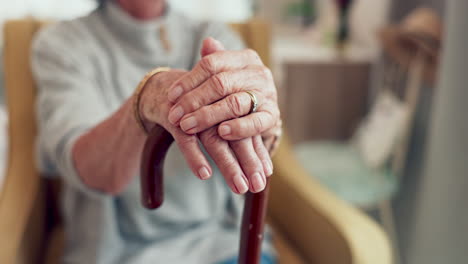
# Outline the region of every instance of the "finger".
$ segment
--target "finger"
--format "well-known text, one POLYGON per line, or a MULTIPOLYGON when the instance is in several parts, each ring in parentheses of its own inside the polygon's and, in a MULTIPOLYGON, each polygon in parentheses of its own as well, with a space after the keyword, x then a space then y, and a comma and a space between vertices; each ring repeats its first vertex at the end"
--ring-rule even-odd
POLYGON ((178 81, 173 84, 169 90, 168 98, 171 102, 175 103, 180 96, 192 90, 200 85, 212 76, 221 72, 244 68, 249 65, 264 65, 256 52, 247 48, 246 50, 226 51, 215 52, 202 58, 191 71, 178 81))
POLYGON ((272 149, 275 138, 275 136, 271 136, 267 137, 262 137, 265 148, 268 150, 268 153, 270 149, 272 149))
POLYGON ((269 111, 261 111, 238 118, 226 121, 221 123, 218 128, 218 132, 221 137, 226 140, 236 140, 245 138, 250 137, 261 134, 265 131, 275 126, 277 119, 278 115, 273 113, 269 111))
POLYGON ((207 37, 209 38, 204 39, 202 47, 200 52, 202 57, 204 57, 215 52, 225 50, 225 49, 222 43, 219 41, 211 37, 207 37))
POLYGON ((180 123, 180 127, 185 133, 194 134, 209 128, 224 121, 243 116, 249 113, 252 103, 249 94, 242 92, 240 93, 231 94, 222 100, 210 105, 205 106, 190 114, 184 116, 180 123))
POLYGON ((279 139, 281 138, 282 132, 282 123, 281 119, 278 119, 276 126, 266 131, 261 135, 263 140, 264 144, 271 156, 277 147, 279 143, 279 139))
POLYGON ((169 121, 173 124, 177 124, 182 117, 202 107, 222 99, 231 94, 247 90, 258 91, 255 94, 260 104, 264 100, 263 97, 274 93, 274 89, 267 89, 271 87, 265 87, 272 84, 263 67, 250 67, 243 69, 224 72, 219 73, 211 77, 197 88, 183 95, 171 109, 169 113, 169 121))
POLYGON ((262 135, 263 138, 268 138, 276 136, 281 136, 282 132, 282 122, 281 118, 278 118, 276 122, 275 126, 263 132, 262 135))
POLYGON ((174 138, 188 165, 194 174, 199 178, 203 180, 209 179, 212 174, 212 169, 204 154, 201 150, 198 141, 197 137, 194 135, 188 135, 184 133, 179 129, 173 129, 175 130, 171 133, 174 138))
POLYGON ((264 170, 265 175, 268 177, 272 175, 273 171, 273 164, 266 145, 263 141, 261 136, 257 135, 252 138, 253 146, 256 152, 258 157, 262 162, 264 170))
POLYGON ((227 142, 219 137, 215 128, 212 128, 205 131, 199 135, 202 143, 209 154, 218 167, 232 191, 238 194, 244 194, 249 189, 248 181, 243 172, 236 158, 230 148, 227 142))
POLYGON ((250 184, 249 187, 250 191, 254 193, 262 191, 265 187, 266 183, 266 179, 262 162, 257 155, 253 145, 252 138, 247 138, 241 140, 235 141, 231 141, 230 145, 235 154, 244 173, 247 177, 250 184))

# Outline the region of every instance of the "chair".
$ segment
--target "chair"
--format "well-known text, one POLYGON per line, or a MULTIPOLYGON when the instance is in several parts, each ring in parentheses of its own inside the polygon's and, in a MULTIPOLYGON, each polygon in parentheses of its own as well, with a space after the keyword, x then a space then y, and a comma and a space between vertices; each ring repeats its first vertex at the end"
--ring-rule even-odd
MULTIPOLYGON (((56 205, 60 199, 57 190, 58 182, 52 182, 41 177, 35 165, 35 151, 34 142, 36 131, 34 110, 35 88, 29 65, 29 53, 31 41, 36 31, 45 23, 32 19, 8 21, 5 25, 5 73, 9 120, 9 140, 10 148, 6 178, 0 194, 0 257, 0 263, 58 263, 63 243, 63 228, 56 205)), ((285 136, 274 159, 275 171, 271 183, 268 219, 275 233, 275 242, 279 256, 279 262, 288 264, 303 263, 372 264, 392 264, 392 250, 384 231, 369 218, 356 209, 336 197, 307 175, 294 157, 289 141, 285 136)), ((257 50, 264 60, 268 63, 269 27, 256 19, 245 24, 232 25, 241 35, 249 46, 257 50)))
MULTIPOLYGON (((387 125, 381 129, 374 130, 374 134, 384 134, 385 129, 400 127, 398 131, 394 129, 394 138, 387 140, 392 144, 380 145, 388 149, 388 155, 382 155, 382 162, 375 166, 370 166, 369 157, 381 156, 371 151, 366 154, 359 142, 363 138, 359 134, 359 129, 353 138, 347 142, 332 142, 328 141, 306 142, 298 145, 295 149, 298 158, 311 174, 338 196, 352 204, 365 210, 372 210, 377 209, 382 223, 387 232, 391 236, 394 247, 395 258, 399 264, 398 242, 391 203, 392 199, 397 192, 399 180, 405 165, 408 143, 421 88, 425 75, 428 80, 427 71, 435 67, 428 65, 437 54, 431 54, 418 46, 414 48, 406 50, 408 54, 408 61, 404 63, 392 57, 385 57, 380 66, 382 81, 377 84, 377 103, 383 95, 391 95, 395 100, 393 108, 398 107, 401 114, 400 123, 391 126, 390 120, 376 121, 387 125)), ((384 115, 389 116, 391 111, 389 107, 383 109, 384 115)), ((439 52, 434 47, 434 53, 439 52)))

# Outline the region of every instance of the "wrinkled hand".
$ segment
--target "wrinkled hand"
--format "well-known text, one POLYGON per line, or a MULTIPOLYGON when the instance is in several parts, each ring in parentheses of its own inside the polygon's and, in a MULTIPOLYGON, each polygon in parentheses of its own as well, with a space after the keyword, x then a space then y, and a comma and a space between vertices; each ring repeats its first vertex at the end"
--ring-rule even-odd
MULTIPOLYGON (((217 130, 217 126, 206 129, 198 135, 210 155, 217 164, 226 164, 227 166, 218 166, 220 170, 233 190, 237 193, 243 193, 249 189, 253 192, 258 192, 263 190, 266 185, 266 178, 272 174, 273 166, 268 151, 259 135, 229 142, 220 137, 217 130), (240 165, 241 171, 236 164, 236 158, 240 165), (230 151, 229 146, 231 149, 234 153, 230 151), (213 144, 215 142, 218 144, 213 144)), ((224 50, 224 47, 218 42, 209 40, 204 42, 201 53, 202 57, 204 57, 224 50)), ((220 109, 220 111, 225 111, 225 109, 220 109)))
MULTIPOLYGON (((255 192, 263 190, 265 186, 266 179, 266 175, 271 175, 272 171, 272 163, 268 153, 260 137, 252 139, 250 138, 229 143, 219 137, 215 127, 207 130, 199 135, 200 139, 208 152, 215 162, 232 190, 237 193, 244 193, 248 190, 255 192)), ((201 179, 208 179, 212 173, 212 169, 200 148, 196 134, 185 134, 179 127, 172 124, 168 121, 168 116, 169 110, 173 105, 167 98, 168 88, 175 82, 187 73, 185 71, 175 70, 170 70, 172 71, 159 73, 151 78, 147 83, 141 96, 141 101, 140 108, 141 114, 148 128, 155 124, 163 126, 174 138, 184 157, 192 171, 196 175, 201 179)))
POLYGON ((140 108, 139 110, 146 127, 150 128, 156 124, 160 125, 166 129, 173 137, 193 173, 201 179, 208 179, 212 173, 211 167, 204 154, 201 150, 196 135, 189 135, 185 133, 178 127, 173 125, 168 121, 167 117, 170 109, 173 105, 167 98, 168 87, 183 76, 187 72, 180 70, 171 70, 167 72, 162 72, 155 75, 148 80, 141 95, 140 108))
MULTIPOLYGON (((240 51, 220 51, 204 56, 191 72, 185 75, 171 87, 168 96, 169 100, 176 104, 170 109, 169 118, 172 125, 179 125, 187 134, 194 134, 219 124, 218 133, 225 140, 237 140, 259 135, 266 137, 266 142, 272 142, 271 137, 279 134, 281 123, 278 105, 276 88, 270 70, 264 66, 257 53, 249 49, 240 51), (258 99, 258 107, 256 113, 249 114, 252 102, 250 96, 243 91, 252 91, 258 99)), ((204 46, 223 46, 214 39, 209 38, 204 41, 204 46)))

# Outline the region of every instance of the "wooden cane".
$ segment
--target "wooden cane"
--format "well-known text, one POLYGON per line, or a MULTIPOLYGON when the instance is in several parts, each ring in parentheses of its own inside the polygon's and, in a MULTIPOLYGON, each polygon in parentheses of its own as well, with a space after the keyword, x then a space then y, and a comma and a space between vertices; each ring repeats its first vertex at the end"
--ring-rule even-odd
MULTIPOLYGON (((150 132, 146 141, 143 152, 140 171, 141 179, 141 199, 143 206, 149 209, 155 209, 161 206, 164 198, 163 191, 163 166, 165 156, 170 146, 174 140, 170 133, 160 126, 156 125, 150 132)), ((239 264, 259 264, 261 255, 261 246, 263 238, 263 230, 266 211, 268 189, 268 181, 264 191, 257 193, 247 193, 245 199, 241 231, 239 259, 239 264)))

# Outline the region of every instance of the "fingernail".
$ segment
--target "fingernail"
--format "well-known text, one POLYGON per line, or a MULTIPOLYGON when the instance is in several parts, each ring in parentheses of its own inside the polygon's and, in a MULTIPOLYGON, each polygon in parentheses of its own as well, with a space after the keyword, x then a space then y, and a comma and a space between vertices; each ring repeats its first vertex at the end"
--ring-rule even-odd
POLYGON ((221 125, 219 128, 219 133, 221 137, 226 136, 230 134, 231 132, 231 127, 228 125, 221 125))
POLYGON ((199 169, 199 178, 203 180, 205 180, 209 178, 210 176, 209 170, 205 167, 201 167, 203 168, 199 169))
POLYGON ((240 194, 247 192, 248 188, 248 186, 245 180, 241 175, 237 175, 239 176, 235 176, 233 180, 234 182, 234 184, 240 194))
POLYGON ((273 172, 272 166, 270 161, 266 161, 265 160, 264 165, 266 169, 266 174, 267 176, 271 176, 273 172))
POLYGON ((238 189, 236 185, 234 185, 234 190, 235 188, 234 192, 237 194, 241 194, 238 189))
POLYGON ((259 192, 264 189, 265 184, 260 173, 256 172, 251 177, 251 181, 253 189, 253 192, 259 192))
POLYGON ((173 88, 173 89, 169 91, 168 95, 168 99, 172 102, 174 102, 180 97, 183 92, 183 88, 179 85, 173 88))
POLYGON ((193 116, 186 118, 181 121, 180 126, 181 127, 183 131, 188 132, 192 129, 196 127, 197 125, 197 119, 193 116))
POLYGON ((184 114, 184 110, 183 109, 181 106, 177 106, 176 108, 171 111, 168 117, 169 121, 173 124, 176 124, 184 114))

